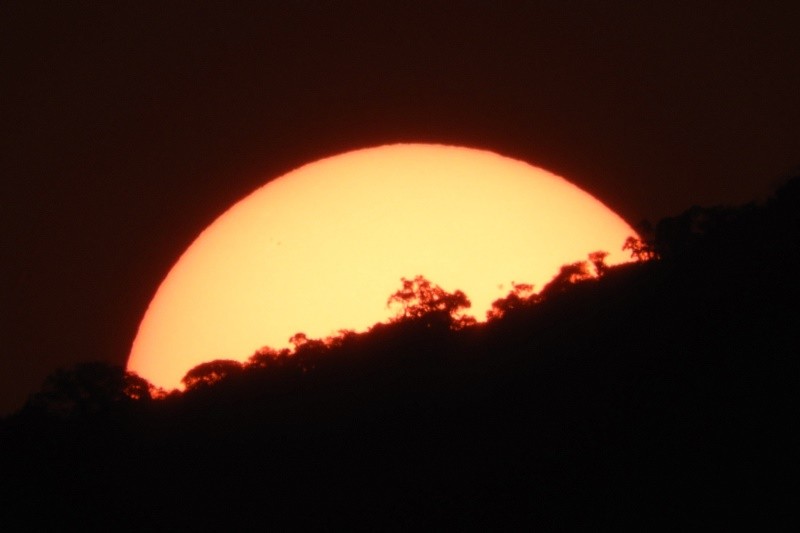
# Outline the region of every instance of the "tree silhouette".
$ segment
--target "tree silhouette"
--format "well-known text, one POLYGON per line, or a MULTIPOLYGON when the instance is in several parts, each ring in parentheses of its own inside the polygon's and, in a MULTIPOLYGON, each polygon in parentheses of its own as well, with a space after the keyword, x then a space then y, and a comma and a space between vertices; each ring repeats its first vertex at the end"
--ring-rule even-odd
POLYGON ((108 414, 120 406, 136 401, 146 401, 163 392, 133 372, 128 372, 122 367, 99 362, 86 362, 67 369, 60 369, 46 378, 41 391, 33 396, 28 403, 28 409, 60 417, 108 414))
POLYGON ((592 252, 588 255, 589 261, 593 266, 597 277, 602 277, 607 271, 609 267, 605 262, 605 260, 609 253, 604 251, 596 251, 592 252))
POLYGON ((124 374, 124 384, 123 393, 129 398, 138 401, 164 397, 167 393, 163 389, 156 387, 146 380, 134 372, 126 371, 124 374))
POLYGON ((653 248, 652 244, 638 237, 629 236, 625 242, 622 249, 627 250, 631 252, 631 258, 641 262, 650 260, 656 258, 657 254, 653 248))
POLYGON ((569 264, 563 265, 558 273, 543 289, 540 294, 545 297, 553 294, 563 292, 569 289, 573 285, 581 281, 593 278, 589 262, 585 261, 580 261, 569 264))
POLYGON ((289 342, 294 346, 295 351, 299 350, 299 349, 310 341, 306 334, 302 332, 298 332, 293 335, 289 338, 289 342))
POLYGON ((294 347, 294 355, 302 354, 317 353, 325 350, 330 342, 332 341, 333 337, 323 340, 309 338, 304 332, 299 332, 290 337, 289 341, 294 347))
POLYGON ((391 295, 387 301, 387 307, 400 307, 394 320, 415 320, 425 317, 429 320, 444 319, 453 326, 459 327, 475 321, 460 315, 462 310, 470 307, 471 303, 465 293, 459 290, 452 293, 447 292, 439 286, 433 284, 422 276, 418 275, 414 279, 401 278, 402 288, 391 295))
POLYGON ((263 347, 256 351, 249 359, 247 365, 248 368, 267 368, 275 366, 287 358, 291 356, 290 350, 286 349, 277 350, 270 347, 263 347))
POLYGON ((727 232, 738 231, 742 221, 751 215, 754 208, 754 203, 736 208, 718 206, 708 207, 693 206, 679 215, 665 218, 658 222, 650 246, 653 255, 658 258, 671 260, 693 254, 709 246, 713 239, 727 232))
POLYGON ((203 363, 191 369, 183 378, 182 382, 188 390, 206 386, 212 385, 230 376, 238 374, 242 372, 243 366, 240 362, 232 360, 216 360, 203 363))
POLYGON ((533 291, 533 284, 517 283, 512 282, 512 289, 506 297, 495 300, 492 304, 491 309, 487 311, 487 320, 496 320, 501 318, 514 309, 518 309, 537 301, 536 295, 533 291))

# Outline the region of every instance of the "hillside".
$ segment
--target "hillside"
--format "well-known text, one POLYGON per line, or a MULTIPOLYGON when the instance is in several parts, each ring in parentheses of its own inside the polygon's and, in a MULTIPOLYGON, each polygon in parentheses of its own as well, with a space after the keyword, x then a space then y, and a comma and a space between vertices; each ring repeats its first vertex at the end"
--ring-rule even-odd
POLYGON ((15 517, 34 529, 75 524, 90 530, 216 530, 224 528, 359 529, 414 529, 433 526, 451 529, 598 526, 644 529, 662 526, 729 526, 749 521, 795 523, 798 405, 800 302, 800 179, 786 183, 766 205, 731 208, 695 208, 658 224, 638 245, 654 259, 608 269, 601 276, 550 286, 534 298, 513 300, 497 318, 477 325, 456 325, 448 312, 432 312, 326 341, 301 339, 295 354, 264 352, 243 369, 226 363, 201 369, 187 392, 153 399, 154 390, 114 369, 96 365, 58 374, 22 411, 2 421, 3 524, 15 517))

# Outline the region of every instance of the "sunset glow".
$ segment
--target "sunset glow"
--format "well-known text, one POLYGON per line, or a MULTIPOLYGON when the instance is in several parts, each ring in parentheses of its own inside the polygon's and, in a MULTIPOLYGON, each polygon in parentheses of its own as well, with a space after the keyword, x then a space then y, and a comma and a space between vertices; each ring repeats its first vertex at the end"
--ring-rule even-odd
POLYGON ((400 287, 400 278, 420 274, 449 291, 463 290, 473 302, 469 313, 482 321, 492 301, 508 293, 512 282, 533 283, 537 291, 558 272, 560 265, 584 259, 590 251, 609 251, 608 265, 629 260, 621 249, 626 237, 636 234, 623 220, 591 196, 561 178, 536 167, 486 151, 439 145, 405 144, 359 150, 311 163, 272 181, 229 209, 199 235, 164 279, 143 318, 127 366, 158 386, 175 387, 188 369, 202 362, 224 358, 244 361, 261 346, 284 347, 293 333, 304 332, 311 338, 326 337, 341 329, 362 330, 389 317, 386 298, 400 287))

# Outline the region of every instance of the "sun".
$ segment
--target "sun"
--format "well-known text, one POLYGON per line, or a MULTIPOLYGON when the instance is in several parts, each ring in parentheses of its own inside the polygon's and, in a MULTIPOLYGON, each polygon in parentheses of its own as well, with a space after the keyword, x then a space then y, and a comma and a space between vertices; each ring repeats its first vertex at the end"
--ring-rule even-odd
POLYGON ((176 387, 189 369, 203 362, 223 358, 244 361, 261 347, 285 348, 291 335, 301 331, 311 338, 323 338, 342 329, 363 330, 388 318, 387 297, 398 289, 401 278, 422 275, 449 291, 463 290, 472 301, 471 313, 480 321, 494 300, 508 293, 512 282, 533 283, 538 290, 557 273, 561 265, 586 258, 589 251, 609 251, 608 265, 627 261, 621 249, 626 237, 636 234, 629 225, 595 198, 560 177, 526 163, 483 150, 432 144, 395 144, 353 151, 311 163, 273 180, 231 207, 199 235, 166 276, 143 317, 129 357, 128 367, 160 387, 176 387))

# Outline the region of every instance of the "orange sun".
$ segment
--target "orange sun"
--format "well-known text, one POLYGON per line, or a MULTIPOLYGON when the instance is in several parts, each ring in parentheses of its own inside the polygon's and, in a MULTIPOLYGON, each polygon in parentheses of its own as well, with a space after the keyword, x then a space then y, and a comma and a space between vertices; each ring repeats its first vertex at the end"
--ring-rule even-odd
POLYGON ((244 361, 261 347, 285 348, 291 335, 302 331, 312 338, 323 338, 341 329, 362 330, 389 317, 386 298, 398 289, 401 278, 420 274, 449 291, 463 290, 473 302, 471 313, 480 321, 494 300, 508 293, 512 282, 534 283, 538 290, 565 264, 580 260, 597 249, 609 252, 608 265, 627 261, 621 249, 624 240, 635 233, 622 219, 593 197, 559 177, 525 163, 485 151, 444 145, 400 144, 354 151, 308 164, 270 182, 233 206, 202 232, 165 277, 142 320, 127 367, 161 387, 176 387, 189 369, 203 362, 223 358, 244 361))

